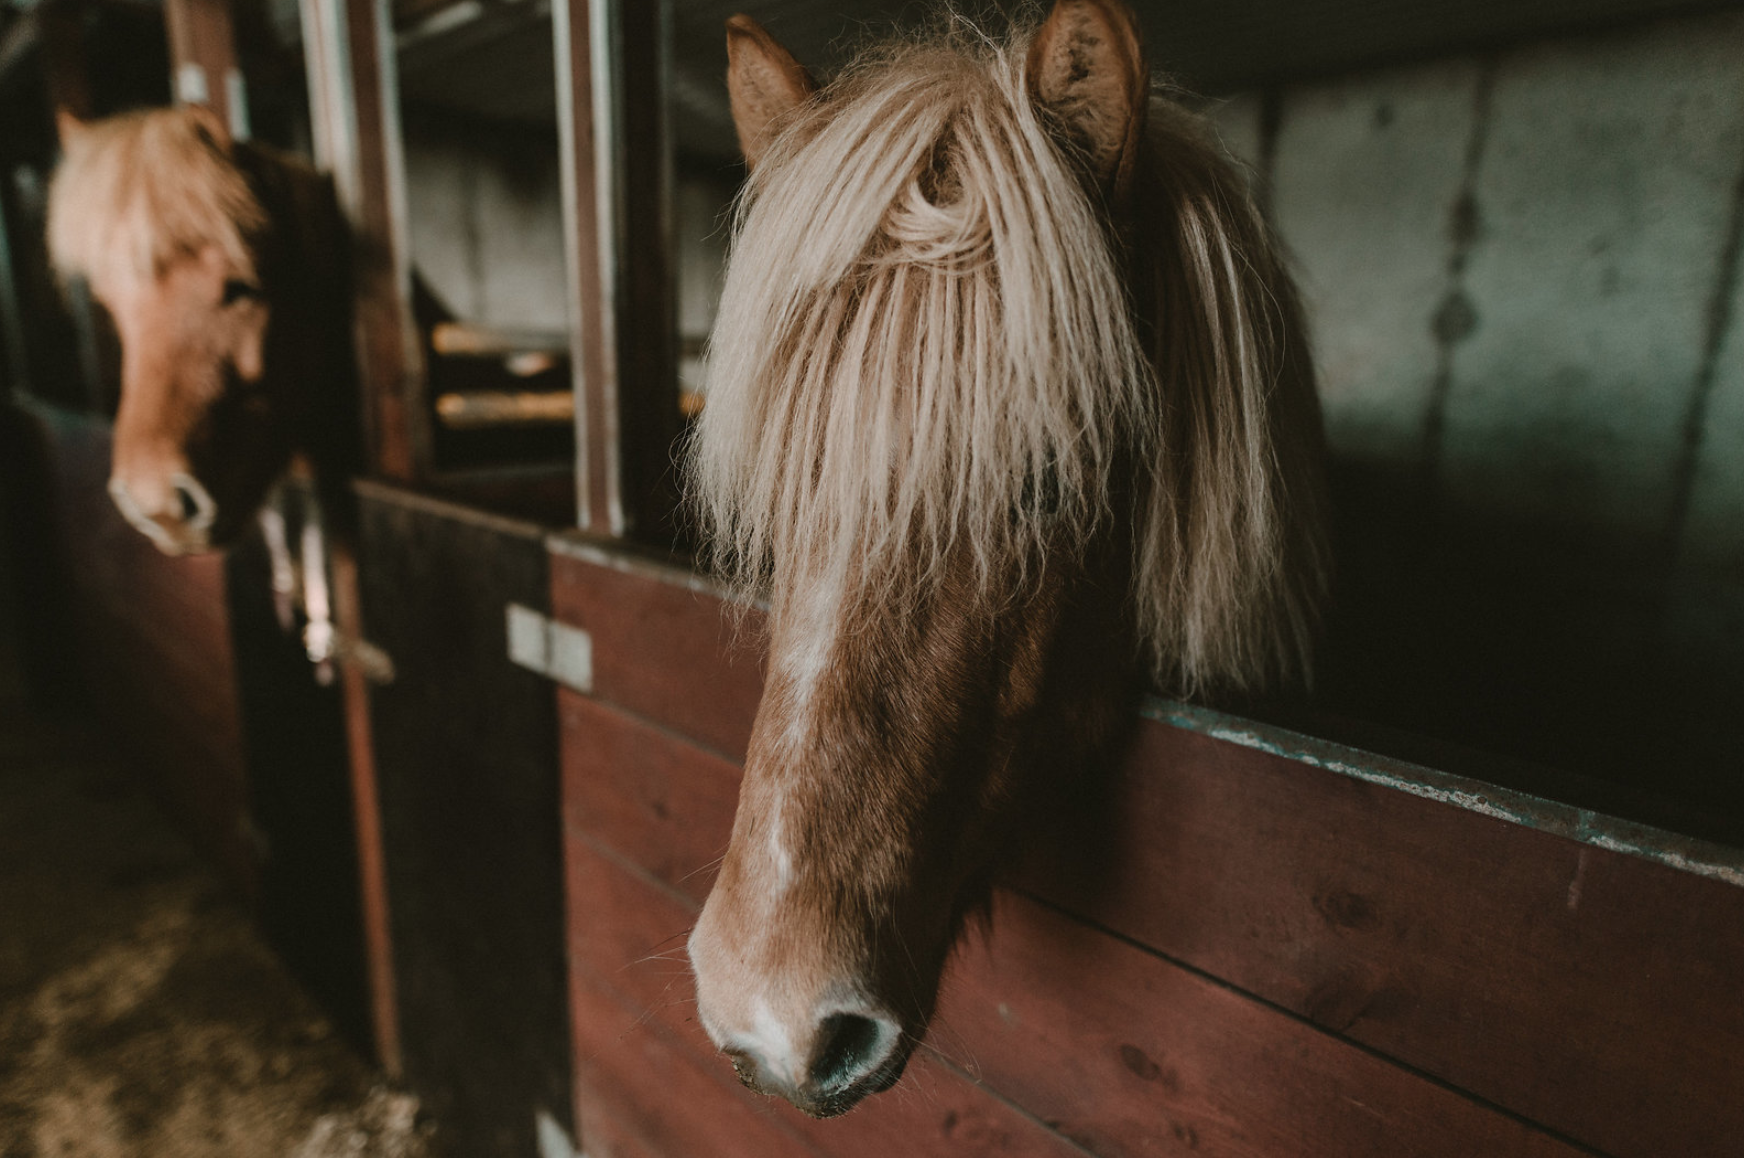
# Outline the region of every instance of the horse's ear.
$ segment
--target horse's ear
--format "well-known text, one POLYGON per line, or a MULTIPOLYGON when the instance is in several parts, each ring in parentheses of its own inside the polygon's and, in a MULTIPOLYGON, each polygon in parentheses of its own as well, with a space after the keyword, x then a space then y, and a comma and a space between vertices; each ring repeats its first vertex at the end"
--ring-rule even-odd
POLYGON ((220 151, 228 149, 231 143, 231 137, 228 125, 224 121, 211 107, 203 104, 190 103, 179 106, 199 134, 220 151))
POLYGON ((1032 43, 1027 60, 1027 80, 1033 100, 1049 111, 1089 160, 1095 175, 1121 195, 1129 182, 1144 131, 1149 78, 1136 18, 1123 0, 1058 0, 1032 43))
POLYGON ((754 166, 773 138, 781 118, 805 102, 818 88, 810 73, 754 19, 741 13, 727 19, 728 83, 733 118, 740 145, 748 165, 754 166))
POLYGON ((55 116, 57 133, 63 154, 69 152, 82 142, 89 130, 86 122, 65 107, 56 107, 55 116))

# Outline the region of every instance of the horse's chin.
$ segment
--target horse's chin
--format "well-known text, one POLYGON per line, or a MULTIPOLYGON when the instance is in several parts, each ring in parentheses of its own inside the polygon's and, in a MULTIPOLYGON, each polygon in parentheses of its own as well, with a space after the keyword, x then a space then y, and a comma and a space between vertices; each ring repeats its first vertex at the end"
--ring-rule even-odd
POLYGON ((214 527, 209 531, 193 535, 171 535, 167 533, 146 533, 149 540, 165 555, 173 557, 188 557, 221 553, 234 544, 240 536, 239 531, 233 528, 214 527))
POLYGON ((822 1119, 840 1116, 856 1106, 867 1097, 887 1091, 899 1081, 912 1054, 912 1048, 904 1048, 883 1066, 846 1089, 823 1099, 815 1108, 797 1107, 812 1117, 822 1119))
POLYGON ((172 530, 144 518, 136 518, 129 514, 128 522, 164 555, 172 557, 193 556, 212 552, 217 549, 213 535, 208 531, 195 533, 182 530, 172 530))
POLYGON ((824 1094, 814 1099, 795 1097, 789 1091, 765 1088, 736 1063, 734 1067, 744 1085, 755 1092, 785 1100, 803 1113, 815 1119, 827 1119, 843 1115, 869 1097, 887 1091, 899 1081, 913 1052, 913 1046, 907 1043, 919 1040, 918 1036, 905 1034, 903 1047, 879 1068, 845 1088, 824 1094))

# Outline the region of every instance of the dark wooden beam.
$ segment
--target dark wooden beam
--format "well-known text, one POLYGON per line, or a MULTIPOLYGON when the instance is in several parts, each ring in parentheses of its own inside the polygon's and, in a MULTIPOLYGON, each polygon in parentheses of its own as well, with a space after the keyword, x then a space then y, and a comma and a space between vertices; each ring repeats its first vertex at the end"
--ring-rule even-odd
POLYGON ((244 89, 235 50, 232 16, 229 0, 164 0, 164 16, 171 54, 173 89, 178 103, 203 105, 215 111, 236 139, 245 139, 250 135, 244 89))
POLYGON ((386 0, 302 0, 305 56, 317 161, 331 172, 352 225, 357 251, 357 318, 362 391, 370 473, 405 483, 427 477, 430 459, 430 421, 425 403, 421 346, 411 312, 411 277, 404 177, 394 65, 392 27, 386 0))
MULTIPOLYGON (((43 82, 51 112, 56 119, 57 131, 64 129, 68 117, 84 122, 96 115, 86 57, 84 28, 87 5, 83 0, 58 0, 46 4, 34 14, 41 51, 43 82)), ((97 308, 83 279, 74 279, 65 287, 64 302, 72 320, 86 409, 92 413, 104 413, 109 393, 97 333, 97 308)))
MULTIPOLYGON (((360 903, 376 1058, 391 1077, 403 1073, 403 1059, 380 800, 368 683, 356 664, 343 664, 340 670, 358 852, 360 903)), ((350 638, 363 639, 359 579, 355 550, 352 544, 334 544, 331 558, 334 586, 335 618, 340 631, 350 638)))
POLYGON ((670 156, 666 132, 667 3, 624 0, 561 0, 554 8, 566 219, 572 244, 572 340, 576 370, 579 524, 598 535, 663 537, 677 495, 672 472, 672 447, 680 428, 670 214, 670 156))
POLYGON ((0 383, 0 400, 11 394, 21 394, 28 388, 29 364, 25 348, 23 316, 9 240, 5 201, 0 197, 0 358, 5 377, 0 383))
POLYGON ((82 29, 85 5, 77 0, 48 3, 20 22, 20 26, 34 18, 37 42, 41 50, 43 80, 52 112, 88 121, 95 113, 84 57, 82 29))
MULTIPOLYGON (((318 163, 330 171, 354 232, 359 383, 369 472, 404 482, 423 477, 429 468, 429 424, 422 406, 423 372, 419 339, 410 309, 410 268, 390 15, 386 0, 302 0, 301 9, 312 126, 318 163)), ((363 918, 377 1058, 391 1075, 403 1070, 399 1011, 369 689, 359 671, 347 664, 342 673, 358 845, 363 918)), ((365 638, 356 558, 351 544, 333 544, 335 614, 340 631, 350 638, 365 638)))

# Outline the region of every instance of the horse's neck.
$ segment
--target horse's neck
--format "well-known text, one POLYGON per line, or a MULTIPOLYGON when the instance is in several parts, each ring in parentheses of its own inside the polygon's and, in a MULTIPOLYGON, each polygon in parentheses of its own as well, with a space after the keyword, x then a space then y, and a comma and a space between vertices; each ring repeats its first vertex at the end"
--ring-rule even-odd
POLYGON ((282 370, 297 376, 294 388, 312 392, 294 441, 326 513, 329 532, 346 540, 351 526, 348 479, 362 469, 361 423, 353 324, 350 232, 329 179, 297 159, 260 146, 248 145, 239 150, 240 159, 273 222, 264 257, 276 273, 283 323, 297 332, 283 351, 297 363, 282 370))

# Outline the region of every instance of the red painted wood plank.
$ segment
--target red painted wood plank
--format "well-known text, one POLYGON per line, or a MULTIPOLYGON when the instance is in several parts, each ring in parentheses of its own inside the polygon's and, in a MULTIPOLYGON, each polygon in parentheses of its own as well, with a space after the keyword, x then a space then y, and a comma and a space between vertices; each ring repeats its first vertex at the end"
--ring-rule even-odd
POLYGON ((727 848, 740 780, 739 767, 585 696, 563 689, 559 695, 560 725, 568 742, 562 744, 565 822, 572 830, 585 832, 614 847, 666 883, 701 903, 712 886, 717 862, 727 848))
POLYGON ((586 837, 569 836, 566 841, 570 961, 572 970, 590 976, 619 996, 665 1024, 674 1039, 687 1043, 699 1057, 710 1057, 715 1052, 695 1019, 694 992, 684 946, 699 908, 649 877, 640 869, 586 837))
POLYGON ((1093 1152, 1106 1158, 1192 1152, 1259 1158, 1388 1158, 1403 1154, 1449 1158, 1573 1155, 1582 1152, 1511 1116, 1497 1112, 1252 999, 1007 891, 996 892, 991 937, 972 936, 952 964, 932 1044, 1093 1152))
MULTIPOLYGON (((695 1019, 690 976, 683 957, 684 935, 694 920, 696 905, 598 850, 585 838, 570 840, 566 855, 569 864, 572 984, 594 985, 612 992, 660 1029, 671 1049, 684 1051, 696 1066, 722 1083, 734 1083, 728 1063, 715 1051, 695 1019)), ((826 1153, 844 1158, 952 1158, 959 1155, 990 1154, 1053 1158, 1082 1158, 1082 1150, 932 1056, 922 1052, 912 1063, 899 1092, 871 1099, 844 1118, 821 1123, 804 1117, 783 1103, 757 1097, 733 1085, 730 1092, 826 1153)))
MULTIPOLYGON (((1387 1158, 1399 1154, 1437 1156, 1574 1155, 1577 1149, 1227 988, 1014 895, 998 894, 992 940, 972 939, 952 968, 932 1047, 1000 1092, 995 1098, 923 1051, 897 1094, 871 1099, 837 1126, 793 1118, 792 1126, 837 1154, 1072 1153, 1075 1145, 1107 1157, 1197 1151, 1257 1158, 1387 1158), (1042 1118, 1063 1136, 1044 1129, 1026 1115, 1042 1118)), ((725 1070, 695 1023, 682 948, 694 907, 583 840, 571 842, 572 967, 616 992, 665 1028, 670 1038, 725 1070)))
POLYGON ((587 1158, 660 1158, 659 1153, 645 1140, 618 1119, 612 1106, 591 1086, 577 1091, 575 1105, 580 1143, 587 1158))
POLYGON ((257 869, 246 833, 246 773, 222 560, 214 555, 174 558, 164 556, 117 514, 106 492, 111 437, 106 424, 46 410, 33 413, 47 463, 57 541, 66 561, 70 588, 67 592, 80 668, 89 684, 95 708, 147 766, 171 810, 198 845, 220 865, 234 886, 252 895, 257 869))
POLYGON ((1738 1059, 1744 1049, 1744 890, 1170 727, 1147 723, 1116 775, 1106 808, 1089 808, 1022 875, 1028 886, 1051 901, 1589 1144, 1622 1155, 1735 1155, 1744 1127, 1738 1059))
POLYGON ((798 1119, 797 1125, 817 1144, 837 1158, 889 1158, 892 1154, 913 1158, 960 1158, 977 1155, 1035 1158, 1087 1158, 1084 1149, 968 1077, 930 1051, 922 1050, 912 1059, 899 1087, 868 1100, 842 1118, 828 1121, 798 1119))
POLYGON ((762 686, 762 619, 755 612, 747 613, 737 632, 717 597, 678 583, 650 578, 651 568, 619 569, 556 552, 552 557, 552 613, 559 620, 586 629, 593 638, 594 693, 738 760, 743 757, 762 686))

